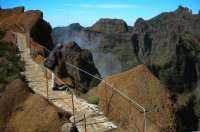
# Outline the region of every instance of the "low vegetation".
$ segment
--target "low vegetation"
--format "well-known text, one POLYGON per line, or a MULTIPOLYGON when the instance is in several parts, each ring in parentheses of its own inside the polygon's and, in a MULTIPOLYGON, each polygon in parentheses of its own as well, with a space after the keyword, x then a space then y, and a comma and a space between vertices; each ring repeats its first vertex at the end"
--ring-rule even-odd
POLYGON ((90 104, 98 105, 99 101, 100 100, 96 98, 94 99, 89 99, 86 101, 90 104))
MULTIPOLYGON (((24 79, 24 76, 19 73, 22 71, 23 71, 23 66, 19 59, 17 46, 11 43, 3 42, 5 41, 0 41, 0 66, 1 64, 0 71, 0 92, 3 92, 5 90, 5 86, 14 80, 14 79, 19 78, 24 79)), ((1 29, 0 31, 0 39, 2 39, 4 34, 4 33, 1 29)))

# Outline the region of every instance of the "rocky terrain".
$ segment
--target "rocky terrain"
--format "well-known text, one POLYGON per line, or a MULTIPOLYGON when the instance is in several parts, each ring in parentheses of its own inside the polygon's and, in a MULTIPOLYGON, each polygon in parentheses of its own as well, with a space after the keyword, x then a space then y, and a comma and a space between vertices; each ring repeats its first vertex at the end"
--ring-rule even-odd
MULTIPOLYGON (((0 27, 3 32, 0 32, 1 42, 12 43, 16 43, 15 35, 11 31, 21 32, 25 34, 28 41, 31 52, 33 58, 43 63, 44 58, 48 55, 47 51, 36 44, 36 43, 45 47, 50 50, 53 48, 53 44, 60 42, 66 45, 63 54, 66 61, 78 67, 95 75, 103 77, 107 81, 111 83, 126 95, 140 104, 147 109, 147 130, 152 131, 188 131, 197 130, 198 117, 200 117, 199 74, 199 70, 200 66, 199 61, 200 37, 200 15, 194 14, 187 8, 180 6, 173 12, 165 12, 147 21, 139 18, 133 27, 129 27, 123 20, 115 19, 101 19, 92 26, 87 28, 82 27, 78 23, 63 27, 54 28, 51 35, 51 26, 44 19, 41 11, 28 11, 24 12, 24 8, 20 7, 12 9, 0 9, 0 27)), ((25 130, 29 125, 31 130, 38 130, 39 126, 44 131, 56 130, 62 123, 63 114, 59 114, 60 112, 45 99, 32 93, 23 82, 17 80, 18 85, 11 84, 11 86, 5 86, 18 77, 19 72, 15 73, 16 69, 21 70, 21 66, 15 68, 9 58, 9 52, 6 51, 7 47, 3 45, 3 50, 7 52, 0 57, 0 63, 6 65, 3 69, 1 66, 1 71, 11 71, 4 69, 9 67, 15 74, 7 80, 0 80, 1 87, 6 88, 4 96, 0 98, 0 115, 5 115, 0 117, 0 124, 6 131, 15 130, 25 130), (44 115, 51 119, 52 123, 45 122, 44 115), (33 119, 39 121, 35 123, 30 116, 37 112, 33 119), (31 125, 27 120, 33 121, 31 125), (35 101, 40 102, 35 106, 35 101), (51 125, 54 120, 55 125, 51 125), (40 125, 44 123, 44 128, 40 125), (7 103, 10 105, 8 109, 7 103), (17 95, 12 93, 18 93, 17 95)), ((142 130, 143 124, 143 118, 142 114, 126 101, 111 90, 105 90, 105 82, 101 82, 93 91, 110 100, 110 104, 109 109, 105 109, 103 100, 99 99, 99 107, 110 116, 111 120, 117 122, 122 129, 128 131, 133 126, 120 118, 121 114, 113 110, 113 106, 123 111, 124 114, 131 118, 133 123, 138 129, 142 130)), ((72 81, 77 80, 81 85, 94 87, 99 83, 81 72, 76 72, 68 66, 63 63, 59 76, 65 77, 69 76, 72 81)), ((16 64, 21 63, 16 59, 16 64)), ((12 51, 16 51, 15 46, 12 51)))
POLYGON ((200 116, 199 109, 199 78, 200 58, 199 54, 200 44, 200 31, 199 33, 200 25, 200 18, 198 14, 194 14, 187 8, 180 6, 173 12, 166 12, 159 15, 147 21, 140 18, 135 22, 132 38, 132 42, 134 53, 137 57, 140 62, 146 65, 150 68, 154 75, 158 77, 174 95, 176 101, 176 96, 183 93, 186 94, 194 92, 196 99, 192 98, 192 99, 195 104, 196 114, 200 116))
MULTIPOLYGON (((4 35, 9 37, 3 37, 6 39, 10 41, 11 41, 15 38, 10 31, 15 31, 25 33, 27 38, 29 42, 29 47, 30 47, 33 58, 38 58, 38 55, 40 58, 39 60, 42 64, 44 59, 43 57, 48 57, 46 56, 50 53, 49 52, 39 46, 39 45, 43 46, 49 50, 52 50, 53 46, 52 39, 50 35, 51 29, 52 31, 50 24, 44 20, 43 19, 43 14, 41 11, 35 10, 37 11, 32 11, 32 10, 24 12, 24 7, 16 7, 18 8, 8 9, 1 9, 0 12, 1 16, 0 21, 0 28, 4 29, 6 33, 6 35, 4 35), (17 19, 16 20, 16 21, 13 20, 17 19)), ((58 68, 60 69, 59 76, 64 79, 66 78, 67 74, 65 64, 63 64, 58 68)), ((93 63, 92 57, 90 54, 89 59, 86 56, 82 58, 86 63, 93 65, 92 63, 93 63), (88 62, 85 60, 88 59, 88 62)), ((85 68, 81 67, 79 67, 85 69, 86 71, 90 71, 94 70, 94 72, 93 73, 98 75, 99 74, 95 66, 91 67, 87 67, 89 68, 88 70, 86 66, 85 68)), ((89 78, 88 82, 86 78, 83 82, 83 78, 81 76, 81 83, 87 82, 89 86, 92 81, 89 78)), ((75 28, 78 26, 75 24, 71 26, 75 28)), ((66 30, 70 33, 67 35, 71 34, 70 30, 66 30)), ((73 75, 71 80, 75 79, 73 75)), ((72 50, 67 50, 67 52, 71 51, 72 50)), ((75 60, 73 61, 77 61, 79 60, 75 60)), ((81 30, 81 26, 80 29, 78 30, 81 30)), ((65 57, 67 57, 66 54, 65 57)))
POLYGON ((3 96, 1 97, 0 102, 0 131, 50 131, 54 132, 56 131, 60 131, 62 126, 70 116, 70 115, 57 108, 46 99, 40 95, 34 94, 34 93, 24 82, 19 79, 15 80, 11 83, 11 84, 6 87, 6 90, 3 96))
POLYGON ((42 45, 51 50, 53 45, 52 44, 52 40, 50 35, 51 29, 51 25, 44 20, 43 19, 43 14, 41 11, 37 10, 32 10, 24 12, 24 7, 16 7, 18 8, 8 9, 1 9, 0 12, 0 27, 5 30, 8 31, 16 31, 26 33, 30 40, 38 43, 42 45))
MULTIPOLYGON (((146 108, 146 115, 148 120, 147 131, 175 131, 176 126, 175 121, 174 104, 171 99, 169 91, 167 91, 164 85, 162 85, 160 81, 149 71, 147 67, 143 65, 140 65, 125 72, 113 75, 105 78, 106 81, 111 83, 112 82, 115 87, 120 91, 132 99, 137 101, 140 105, 146 108)), ((122 126, 128 131, 133 131, 131 125, 132 124, 126 124, 126 121, 120 119, 120 114, 111 107, 117 107, 123 114, 132 119, 132 123, 142 130, 143 124, 143 114, 140 113, 143 111, 134 104, 131 105, 127 100, 121 97, 117 92, 113 94, 113 91, 109 89, 106 92, 106 85, 102 82, 97 87, 99 94, 104 98, 108 98, 109 102, 109 110, 108 112, 114 121, 115 119, 119 124, 123 124, 122 126)), ((106 109, 105 107, 105 102, 100 98, 99 102, 99 106, 105 113, 106 109)))
MULTIPOLYGON (((174 101, 173 94, 161 83, 159 79, 155 77, 147 67, 143 65, 139 65, 134 68, 122 73, 117 74, 110 76, 105 79, 107 82, 111 83, 120 91, 130 98, 138 103, 146 109, 147 122, 147 131, 185 131, 196 130, 197 122, 197 118, 195 115, 194 108, 190 95, 179 95, 175 103, 174 101)), ((108 115, 114 120, 120 124, 124 131, 134 131, 130 128, 134 128, 130 125, 136 124, 135 125, 138 129, 142 130, 143 126, 143 118, 142 109, 136 105, 129 102, 118 93, 113 91, 106 86, 104 82, 101 82, 96 89, 101 97, 99 99, 99 107, 105 112, 107 111, 108 115), (117 108, 122 113, 131 119, 131 123, 127 123, 127 121, 122 118, 123 116, 115 109, 117 108), (107 98, 110 108, 106 109, 105 105, 105 101, 101 98, 107 98)))
MULTIPOLYGON (((74 66, 78 67, 87 72, 98 77, 100 77, 99 73, 97 69, 94 64, 93 59, 93 57, 90 51, 86 49, 81 49, 76 42, 71 42, 70 44, 69 42, 65 48, 63 56, 66 61, 74 66)), ((97 82, 95 85, 95 78, 94 78, 83 72, 78 70, 73 67, 69 65, 66 65, 66 69, 68 73, 73 79, 74 80, 78 81, 81 86, 83 87, 82 90, 86 92, 89 87, 93 87, 99 84, 97 82)))
POLYGON ((54 44, 55 44, 59 42, 63 43, 66 45, 70 42, 71 42, 75 41, 81 48, 85 48, 90 50, 93 56, 93 59, 96 66, 102 78, 112 74, 127 70, 136 65, 137 60, 132 59, 134 58, 137 59, 134 55, 132 51, 131 38, 130 40, 131 36, 132 27, 127 26, 127 25, 123 20, 117 19, 100 19, 99 21, 95 23, 92 27, 84 28, 77 23, 76 24, 72 24, 67 27, 57 27, 52 30, 52 36, 54 44))
POLYGON ((132 42, 135 54, 138 58, 141 63, 145 64, 150 67, 153 72, 171 91, 175 92, 179 92, 190 91, 197 87, 196 86, 198 79, 198 68, 200 67, 199 62, 199 49, 200 43, 199 39, 200 33, 198 29, 200 28, 200 19, 199 15, 192 15, 188 8, 179 7, 175 12, 163 13, 147 21, 140 18, 135 22, 134 29, 132 37, 132 42))
POLYGON ((64 123, 66 123, 71 115, 57 108, 46 99, 40 95, 34 94, 34 92, 28 87, 24 81, 23 69, 23 62, 20 61, 19 51, 16 45, 16 38, 12 31, 24 33, 28 36, 30 35, 29 40, 32 42, 36 41, 40 43, 47 48, 51 49, 53 45, 52 44, 50 33, 51 29, 50 25, 42 19, 42 12, 38 11, 30 11, 24 12, 24 7, 19 7, 12 9, 0 9, 0 65, 1 63, 0 72, 0 89, 3 94, 1 94, 0 103, 0 131, 59 131, 64 123), (38 36, 38 34, 34 33, 35 31, 43 33, 42 35, 38 36))
POLYGON ((0 31, 0 66, 1 64, 0 71, 0 92, 3 92, 5 89, 6 85, 7 85, 17 78, 19 78, 23 79, 25 77, 19 73, 23 71, 23 65, 20 61, 18 54, 19 53, 17 47, 14 43, 15 40, 13 39, 9 39, 13 37, 9 37, 8 32, 7 33, 1 30, 0 31))
POLYGON ((92 27, 89 28, 92 30, 102 32, 113 34, 117 34, 126 33, 128 32, 128 25, 123 20, 115 19, 101 19, 95 23, 92 27))

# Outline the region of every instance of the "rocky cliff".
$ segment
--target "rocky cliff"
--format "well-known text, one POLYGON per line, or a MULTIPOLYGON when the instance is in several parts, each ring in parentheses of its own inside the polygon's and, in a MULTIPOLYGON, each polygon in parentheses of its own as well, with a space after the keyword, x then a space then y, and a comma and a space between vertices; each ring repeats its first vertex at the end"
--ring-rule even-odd
MULTIPOLYGON (((200 16, 197 14, 192 14, 192 11, 185 7, 179 6, 178 9, 173 12, 165 12, 147 21, 146 21, 141 18, 138 19, 135 24, 132 36, 132 42, 134 54, 136 55, 140 63, 142 63, 148 66, 156 77, 158 77, 174 95, 176 103, 177 96, 190 93, 194 93, 195 98, 191 98, 190 102, 191 106, 189 107, 196 109, 196 115, 200 116, 199 110, 200 106, 199 94, 200 85, 199 84, 200 52, 200 16)), ((185 130, 191 130, 188 125, 185 130)))
MULTIPOLYGON (((89 73, 98 77, 100 76, 98 71, 94 64, 93 59, 93 57, 90 51, 86 49, 81 49, 76 42, 71 42, 70 44, 69 42, 65 48, 64 53, 64 58, 66 61, 66 62, 71 64, 89 73)), ((86 92, 89 87, 93 87, 99 83, 95 84, 94 85, 95 78, 94 78, 83 72, 79 70, 78 70, 71 66, 66 64, 66 68, 69 75, 75 80, 80 83, 81 87, 84 92, 86 92)))
POLYGON ((24 7, 16 7, 18 8, 8 9, 0 9, 0 28, 1 28, 7 31, 13 31, 22 32, 26 34, 30 42, 30 44, 35 42, 40 44, 51 50, 53 47, 52 39, 51 38, 50 33, 52 29, 49 23, 48 23, 44 20, 43 19, 43 14, 41 11, 37 10, 32 10, 24 12, 24 7))
MULTIPOLYGON (((0 90, 3 94, 0 99, 0 131, 59 131, 63 124, 71 115, 57 108, 47 100, 41 96, 33 93, 33 91, 27 86, 23 80, 25 76, 22 73, 24 69, 23 67, 23 63, 20 61, 18 48, 15 45, 17 41, 14 32, 20 32, 25 34, 29 43, 30 48, 36 49, 35 52, 38 52, 37 48, 39 48, 33 44, 37 42, 40 45, 44 46, 49 49, 52 49, 52 40, 50 34, 51 30, 51 26, 47 22, 43 20, 41 11, 28 11, 24 12, 24 7, 17 7, 19 8, 7 9, 0 9, 0 66, 0 90)), ((44 49, 40 53, 44 54, 44 49)))
POLYGON ((178 92, 189 91, 195 88, 197 83, 198 77, 198 73, 197 72, 200 67, 199 61, 200 41, 199 37, 200 35, 200 19, 199 15, 194 15, 190 12, 188 8, 184 8, 180 6, 177 10, 173 12, 163 13, 147 21, 140 18, 135 22, 134 29, 132 37, 132 43, 135 55, 137 56, 141 63, 145 64, 150 67, 153 72, 171 91, 178 92))
POLYGON ((92 30, 93 30, 106 33, 117 34, 124 33, 128 32, 128 25, 123 20, 115 19, 110 19, 106 18, 108 19, 101 19, 95 23, 92 27, 89 28, 92 30))
POLYGON ((122 20, 116 19, 101 19, 91 27, 85 28, 84 28, 78 24, 73 24, 67 27, 60 28, 54 28, 52 32, 52 36, 54 43, 61 42, 65 44, 72 41, 76 41, 79 45, 81 48, 85 48, 90 50, 92 53, 94 60, 94 62, 100 73, 103 78, 109 75, 123 71, 127 70, 136 65, 137 59, 134 55, 132 51, 131 38, 130 40, 131 36, 130 30, 131 32, 132 28, 128 27, 126 23, 122 20), (133 58, 135 58, 134 62, 133 58))
POLYGON ((56 27, 53 29, 51 34, 53 39, 53 43, 56 44, 60 42, 60 43, 64 43, 73 42, 73 39, 72 38, 76 36, 76 35, 82 31, 83 27, 78 23, 73 23, 66 27, 56 27))

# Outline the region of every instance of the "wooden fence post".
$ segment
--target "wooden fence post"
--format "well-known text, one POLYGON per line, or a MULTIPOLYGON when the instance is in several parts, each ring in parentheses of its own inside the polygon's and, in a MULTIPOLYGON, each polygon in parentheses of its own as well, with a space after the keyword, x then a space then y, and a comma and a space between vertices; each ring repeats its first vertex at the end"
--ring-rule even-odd
POLYGON ((75 124, 75 112, 74 103, 73 96, 73 92, 72 95, 72 107, 74 118, 74 126, 75 124))
POLYGON ((85 113, 84 115, 84 122, 85 132, 87 132, 87 121, 85 113))
POLYGON ((75 93, 77 96, 77 69, 75 67, 75 93))
POLYGON ((46 71, 46 75, 45 73, 46 80, 47 92, 47 98, 49 98, 48 91, 48 85, 47 72, 47 68, 46 71))
POLYGON ((107 86, 105 81, 105 88, 106 100, 106 117, 108 115, 108 111, 107 106, 108 108, 107 101, 107 86))

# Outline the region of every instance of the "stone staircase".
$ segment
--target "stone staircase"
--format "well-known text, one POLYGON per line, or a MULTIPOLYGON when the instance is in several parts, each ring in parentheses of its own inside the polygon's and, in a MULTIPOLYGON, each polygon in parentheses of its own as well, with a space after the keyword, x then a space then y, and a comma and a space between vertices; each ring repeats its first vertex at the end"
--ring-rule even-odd
MULTIPOLYGON (((74 109, 76 126, 80 132, 84 132, 85 130, 85 123, 86 125, 87 132, 100 132, 114 130, 118 127, 113 124, 113 123, 108 121, 108 119, 102 114, 104 113, 99 112, 97 107, 96 105, 88 104, 86 101, 75 96, 73 96, 74 104, 74 109), (85 122, 84 113, 86 117, 86 124, 85 122)), ((17 38, 17 44, 20 51, 21 59, 25 64, 25 71, 24 73, 29 86, 31 88, 35 91, 35 93, 39 94, 45 97, 47 97, 47 82, 45 76, 44 70, 45 68, 35 63, 32 59, 30 55, 30 50, 27 46, 27 43, 26 38, 23 34, 19 33, 15 33, 17 38)), ((49 99, 53 104, 62 109, 72 114, 73 112, 72 107, 73 109, 72 100, 72 95, 70 92, 66 91, 54 91, 53 92, 51 88, 49 88, 49 99)), ((73 116, 69 119, 72 123, 68 123, 64 124, 61 131, 66 132, 64 131, 69 131, 70 127, 71 127, 74 121, 74 116, 73 116)), ((48 86, 51 86, 51 80, 48 80, 48 86)))

